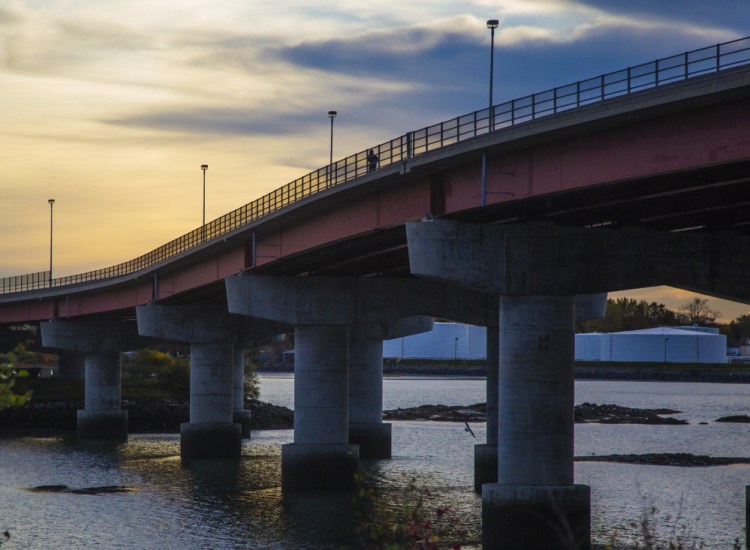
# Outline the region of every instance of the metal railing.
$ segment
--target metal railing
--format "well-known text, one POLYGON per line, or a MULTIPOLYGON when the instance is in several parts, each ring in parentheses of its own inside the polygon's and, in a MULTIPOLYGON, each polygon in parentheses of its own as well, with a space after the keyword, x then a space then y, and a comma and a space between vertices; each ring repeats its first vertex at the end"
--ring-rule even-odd
POLYGON ((410 132, 337 161, 331 165, 316 170, 149 252, 135 259, 113 266, 80 274, 48 280, 48 271, 0 279, 0 294, 52 287, 58 287, 132 274, 178 255, 209 240, 223 235, 305 198, 363 176, 369 172, 367 157, 370 148, 379 156, 378 168, 390 166, 422 154, 543 117, 695 77, 750 64, 750 36, 620 70, 509 101, 410 132))

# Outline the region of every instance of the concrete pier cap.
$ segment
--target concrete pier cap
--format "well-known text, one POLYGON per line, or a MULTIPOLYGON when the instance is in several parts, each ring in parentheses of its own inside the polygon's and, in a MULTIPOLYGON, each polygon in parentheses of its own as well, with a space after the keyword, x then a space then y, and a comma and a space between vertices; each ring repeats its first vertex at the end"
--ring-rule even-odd
POLYGON ((244 348, 262 339, 271 337, 284 329, 275 324, 228 313, 224 306, 202 305, 168 306, 151 304, 135 308, 140 333, 162 339, 188 342, 191 346, 190 389, 190 422, 181 425, 181 454, 183 458, 200 458, 239 457, 241 452, 241 438, 250 436, 250 411, 243 410, 244 348))
MULTIPOLYGON (((483 540, 485 548, 507 548, 537 550, 556 548, 586 549, 590 547, 590 499, 588 487, 574 484, 573 451, 573 352, 576 309, 581 317, 600 316, 607 299, 593 274, 587 233, 577 233, 548 224, 517 226, 462 224, 454 222, 433 221, 406 224, 411 271, 418 276, 445 281, 498 297, 499 353, 497 447, 497 484, 483 480, 483 540), (578 294, 595 294, 577 300, 578 294), (575 264, 580 257, 583 266, 575 264)), ((494 459, 490 448, 477 448, 477 458, 488 464, 494 459)))
POLYGON ((100 319, 53 319, 40 325, 42 345, 49 348, 80 352, 84 354, 85 403, 83 410, 78 410, 76 427, 78 439, 99 440, 126 440, 128 433, 128 412, 121 409, 121 385, 120 352, 145 347, 153 343, 152 339, 139 336, 135 322, 126 320, 100 319))

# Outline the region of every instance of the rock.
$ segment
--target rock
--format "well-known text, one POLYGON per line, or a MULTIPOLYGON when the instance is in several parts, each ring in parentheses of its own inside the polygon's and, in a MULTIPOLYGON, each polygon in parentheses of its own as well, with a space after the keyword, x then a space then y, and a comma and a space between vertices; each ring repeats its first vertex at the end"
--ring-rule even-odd
POLYGON ((714 466, 734 464, 746 464, 750 463, 750 458, 740 457, 712 457, 704 455, 695 455, 688 453, 651 453, 637 455, 633 454, 623 455, 619 454, 596 456, 575 457, 575 461, 598 462, 613 462, 648 465, 660 465, 690 467, 697 467, 714 466))
MULTIPOLYGON (((674 414, 681 412, 669 409, 636 409, 613 405, 599 405, 588 403, 575 406, 575 422, 594 422, 618 424, 662 424, 685 425, 688 421, 672 418, 664 418, 659 415, 674 414)), ((385 420, 426 420, 464 422, 486 422, 486 403, 466 406, 425 405, 418 407, 383 411, 385 420)))
POLYGON ((715 422, 736 423, 750 423, 750 416, 746 415, 731 415, 716 419, 715 422))
POLYGON ((660 416, 666 414, 675 414, 681 412, 669 409, 639 409, 631 408, 615 405, 599 405, 588 403, 584 403, 575 407, 575 421, 583 423, 588 422, 593 422, 617 424, 663 424, 684 425, 689 423, 684 420, 669 417, 665 418, 660 416))
MULTIPOLYGON (((83 402, 61 402, 59 403, 31 403, 21 407, 0 411, 0 434, 15 436, 30 434, 40 430, 61 430, 76 431, 76 411, 84 408, 83 402)), ((179 433, 181 423, 189 421, 189 405, 184 402, 164 401, 138 403, 130 401, 123 401, 123 409, 128 411, 128 425, 129 433, 179 433)), ((252 412, 252 429, 288 429, 293 427, 293 410, 260 402, 250 402, 249 407, 252 412)))
POLYGON ((475 422, 482 422, 486 421, 486 404, 482 403, 466 406, 423 405, 418 407, 383 411, 383 416, 385 420, 424 420, 443 421, 464 422, 468 421, 475 422))

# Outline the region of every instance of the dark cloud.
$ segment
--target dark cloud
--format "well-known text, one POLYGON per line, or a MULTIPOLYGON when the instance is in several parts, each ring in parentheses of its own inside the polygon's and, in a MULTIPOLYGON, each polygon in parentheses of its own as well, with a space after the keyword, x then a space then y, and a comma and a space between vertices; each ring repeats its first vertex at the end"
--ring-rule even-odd
POLYGON ((654 17, 660 17, 666 21, 679 22, 689 23, 709 27, 724 27, 736 31, 738 35, 747 35, 750 27, 750 3, 746 0, 681 0, 677 2, 672 2, 657 0, 629 0, 625 3, 621 0, 586 0, 581 3, 615 14, 621 14, 639 17, 645 21, 654 17))

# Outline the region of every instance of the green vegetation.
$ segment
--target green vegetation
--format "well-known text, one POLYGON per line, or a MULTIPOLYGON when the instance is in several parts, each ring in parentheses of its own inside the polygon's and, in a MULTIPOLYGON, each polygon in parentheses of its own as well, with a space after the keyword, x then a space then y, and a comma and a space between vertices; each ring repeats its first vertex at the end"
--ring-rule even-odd
POLYGON ((122 399, 141 402, 156 401, 164 399, 171 399, 186 402, 189 398, 190 385, 189 380, 189 360, 185 357, 175 357, 152 347, 135 352, 132 356, 124 356, 122 360, 122 399))
MULTIPOLYGON (((645 510, 639 522, 630 522, 630 527, 637 530, 639 534, 638 541, 624 543, 618 542, 618 532, 613 533, 603 550, 706 550, 713 547, 707 546, 705 542, 698 541, 684 519, 679 515, 674 519, 668 515, 660 518, 658 509, 652 506, 645 510), (669 532, 665 533, 661 525, 671 525, 667 528, 669 532)), ((743 546, 739 537, 734 540, 731 550, 742 550, 743 546)))
POLYGON ((358 524, 358 535, 364 548, 378 548, 386 550, 415 549, 435 550, 445 548, 460 549, 462 544, 466 544, 467 531, 462 527, 460 519, 448 505, 439 505, 432 502, 432 496, 427 488, 417 488, 416 479, 412 478, 408 484, 402 505, 397 507, 376 489, 364 488, 360 490, 354 502, 359 519, 358 524))
MULTIPOLYGON (((605 318, 577 322, 577 332, 617 332, 652 328, 660 326, 678 326, 683 325, 716 326, 720 313, 710 308, 706 299, 696 297, 675 311, 668 309, 665 305, 654 302, 649 303, 644 300, 637 301, 629 298, 607 299, 605 318)), ((750 330, 750 318, 746 326, 750 330)))
POLYGON ((27 362, 29 358, 29 352, 27 352, 25 345, 19 344, 13 352, 0 354, 0 410, 24 405, 31 396, 31 390, 15 386, 18 379, 22 379, 28 377, 28 372, 24 369, 16 369, 15 365, 19 362, 27 362))

